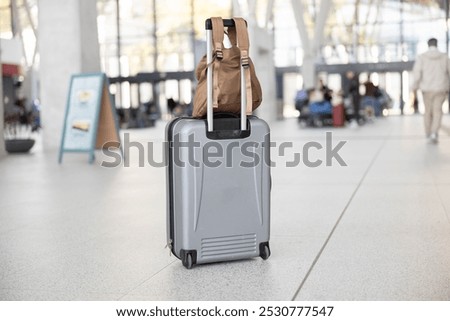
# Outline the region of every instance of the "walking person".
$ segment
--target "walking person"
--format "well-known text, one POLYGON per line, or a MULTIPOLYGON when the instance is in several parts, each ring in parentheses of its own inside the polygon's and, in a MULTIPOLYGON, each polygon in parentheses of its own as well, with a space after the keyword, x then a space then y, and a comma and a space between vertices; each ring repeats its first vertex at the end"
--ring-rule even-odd
POLYGON ((351 98, 352 105, 353 109, 353 115, 355 122, 357 126, 360 122, 361 117, 360 112, 360 103, 361 97, 359 91, 359 87, 360 85, 358 77, 354 72, 350 71, 349 70, 346 74, 347 81, 347 85, 344 91, 344 94, 346 98, 351 98))
POLYGON ((414 79, 412 89, 414 91, 420 89, 422 93, 425 107, 424 123, 425 125, 425 132, 429 142, 436 144, 438 141, 438 133, 441 126, 442 112, 442 106, 448 95, 450 84, 450 61, 446 54, 440 52, 437 48, 437 39, 433 38, 428 40, 428 51, 418 56, 413 69, 413 73, 414 79))

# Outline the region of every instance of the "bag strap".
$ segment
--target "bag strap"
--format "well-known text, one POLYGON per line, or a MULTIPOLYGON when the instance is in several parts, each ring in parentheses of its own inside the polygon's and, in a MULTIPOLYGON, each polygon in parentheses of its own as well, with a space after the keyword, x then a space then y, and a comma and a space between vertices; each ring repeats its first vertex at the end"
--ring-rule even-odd
POLYGON ((212 28, 213 48, 213 108, 218 108, 218 99, 220 92, 220 90, 218 78, 219 78, 220 62, 223 58, 223 52, 224 30, 223 21, 221 17, 211 17, 212 28))
POLYGON ((224 30, 223 21, 221 17, 212 17, 211 20, 212 24, 213 38, 213 54, 214 54, 218 57, 216 58, 222 59, 223 57, 223 52, 222 52, 224 37, 224 30))
POLYGON ((231 44, 233 47, 237 47, 237 39, 236 32, 235 28, 231 27, 229 27, 226 33, 229 39, 231 44))
POLYGON ((233 18, 235 25, 237 37, 237 45, 240 50, 240 54, 241 66, 244 73, 246 93, 246 112, 248 115, 252 114, 252 98, 250 66, 249 53, 249 41, 246 22, 243 18, 233 18))

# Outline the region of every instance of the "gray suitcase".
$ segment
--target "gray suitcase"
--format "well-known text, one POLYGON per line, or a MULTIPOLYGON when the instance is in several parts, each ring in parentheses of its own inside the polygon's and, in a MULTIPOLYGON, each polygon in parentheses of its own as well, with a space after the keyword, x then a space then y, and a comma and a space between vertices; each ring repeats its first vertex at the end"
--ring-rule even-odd
MULTIPOLYGON (((166 149, 167 171, 167 239, 168 245, 174 255, 181 260, 184 266, 189 269, 195 264, 244 259, 259 256, 266 260, 270 255, 269 241, 270 219, 270 191, 271 187, 270 166, 270 131, 266 122, 254 116, 247 117, 245 113, 245 95, 241 95, 241 117, 233 116, 229 114, 215 114, 213 119, 211 98, 212 88, 212 74, 208 71, 207 89, 208 93, 207 119, 177 118, 171 121, 166 128, 166 138, 169 143, 166 149)), ((211 33, 207 21, 207 51, 208 61, 212 61, 211 52, 211 33)), ((225 19, 224 26, 232 26, 234 21, 225 19)), ((245 83, 240 80, 245 89, 245 83)))

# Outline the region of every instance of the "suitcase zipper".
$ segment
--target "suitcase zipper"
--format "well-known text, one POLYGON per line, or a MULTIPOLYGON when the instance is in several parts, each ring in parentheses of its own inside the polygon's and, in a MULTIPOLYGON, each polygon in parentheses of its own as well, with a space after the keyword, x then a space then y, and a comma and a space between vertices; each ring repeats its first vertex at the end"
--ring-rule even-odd
POLYGON ((171 253, 177 258, 182 259, 175 252, 173 247, 175 235, 174 230, 174 223, 173 200, 173 188, 172 184, 173 180, 172 147, 171 149, 170 144, 172 141, 172 130, 174 126, 179 120, 184 119, 191 119, 188 117, 180 117, 175 119, 170 122, 167 129, 169 146, 168 145, 168 165, 167 167, 169 179, 168 183, 169 193, 169 224, 170 224, 169 229, 169 241, 166 247, 168 247, 171 253))

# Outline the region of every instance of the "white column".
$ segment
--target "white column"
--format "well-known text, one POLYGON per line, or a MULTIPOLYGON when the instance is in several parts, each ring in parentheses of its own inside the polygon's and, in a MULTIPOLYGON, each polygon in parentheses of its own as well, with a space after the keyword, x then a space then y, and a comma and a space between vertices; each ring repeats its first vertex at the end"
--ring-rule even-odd
MULTIPOLYGON (((0 158, 2 158, 6 153, 5 149, 4 136, 4 103, 3 98, 4 100, 3 93, 3 77, 1 71, 1 67, 0 70, 0 158)), ((1 47, 0 49, 0 58, 1 56, 1 47)), ((1 58, 0 60, 0 68, 1 66, 1 58)))
POLYGON ((319 11, 317 15, 315 24, 314 33, 314 40, 313 42, 314 46, 313 51, 314 49, 315 54, 321 54, 320 51, 323 44, 324 36, 325 25, 328 19, 329 15, 332 5, 332 0, 323 0, 320 4, 319 11))
POLYGON ((71 75, 76 73, 101 72, 100 63, 97 24, 97 1, 87 0, 67 0, 63 1, 53 0, 38 0, 38 26, 39 40, 40 68, 39 72, 40 78, 41 113, 43 130, 43 142, 45 150, 54 150, 59 149, 69 84, 71 75))
POLYGON ((0 159, 4 157, 6 154, 4 138, 4 103, 3 88, 3 84, 2 63, 2 42, 0 38, 0 159))
POLYGON ((303 47, 304 55, 302 69, 302 73, 304 85, 305 88, 312 88, 316 86, 316 74, 315 65, 319 57, 321 46, 323 42, 324 29, 332 3, 332 0, 322 0, 315 24, 312 38, 309 33, 304 20, 305 9, 301 0, 291 0, 292 6, 298 30, 303 47))
POLYGON ((277 120, 277 115, 276 86, 275 70, 273 54, 274 44, 272 33, 249 22, 250 56, 255 66, 256 74, 261 84, 263 101, 260 107, 256 110, 256 114, 263 119, 270 123, 277 120))

